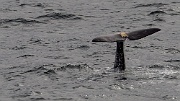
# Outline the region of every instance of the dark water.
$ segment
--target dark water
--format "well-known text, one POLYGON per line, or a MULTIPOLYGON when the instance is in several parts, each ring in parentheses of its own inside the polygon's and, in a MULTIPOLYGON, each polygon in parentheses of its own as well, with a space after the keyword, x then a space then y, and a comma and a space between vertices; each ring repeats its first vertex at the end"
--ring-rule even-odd
POLYGON ((0 95, 1 101, 73 101, 180 101, 180 29, 180 4, 179 0, 104 0, 1 0, 0 3, 0 95), (127 68, 125 72, 120 73, 111 71, 115 57, 115 51, 116 43, 92 43, 91 40, 95 37, 120 31, 133 31, 139 29, 150 28, 155 27, 163 29, 160 32, 137 41, 126 41, 125 44, 126 66, 127 68))

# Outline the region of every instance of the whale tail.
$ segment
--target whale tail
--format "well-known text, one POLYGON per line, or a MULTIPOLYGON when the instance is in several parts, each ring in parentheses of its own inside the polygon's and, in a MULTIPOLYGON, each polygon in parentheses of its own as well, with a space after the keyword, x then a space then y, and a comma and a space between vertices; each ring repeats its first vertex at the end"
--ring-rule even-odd
POLYGON ((130 40, 137 40, 143 38, 156 32, 160 31, 160 29, 158 28, 152 28, 148 29, 144 29, 135 31, 128 33, 123 32, 119 33, 117 33, 109 35, 97 37, 92 40, 92 42, 115 42, 117 43, 116 52, 114 67, 115 71, 116 70, 122 71, 125 70, 125 62, 123 45, 124 41, 128 38, 130 40))
POLYGON ((125 41, 127 37, 129 40, 137 40, 143 38, 147 36, 155 33, 156 32, 160 31, 162 29, 156 28, 150 28, 148 29, 144 29, 135 31, 128 33, 123 32, 119 33, 112 34, 103 36, 97 37, 92 40, 92 42, 112 42, 125 41))

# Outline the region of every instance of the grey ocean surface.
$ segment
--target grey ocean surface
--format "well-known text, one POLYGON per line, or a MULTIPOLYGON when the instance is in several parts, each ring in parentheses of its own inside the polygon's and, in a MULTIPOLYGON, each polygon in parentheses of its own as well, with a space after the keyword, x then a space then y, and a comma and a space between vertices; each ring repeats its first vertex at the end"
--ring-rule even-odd
POLYGON ((0 101, 180 101, 180 15, 180 0, 1 0, 0 3, 0 101), (116 43, 91 43, 92 39, 101 35, 112 34, 121 31, 129 32, 131 31, 156 27, 161 29, 161 31, 142 39, 134 41, 127 40, 125 44, 126 72, 116 72, 112 71, 115 57, 116 43))

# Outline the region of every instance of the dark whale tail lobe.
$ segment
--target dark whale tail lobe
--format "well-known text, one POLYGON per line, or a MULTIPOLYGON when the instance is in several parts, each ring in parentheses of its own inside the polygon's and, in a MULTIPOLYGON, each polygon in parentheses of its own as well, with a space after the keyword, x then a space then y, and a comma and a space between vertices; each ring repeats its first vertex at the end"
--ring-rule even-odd
POLYGON ((162 29, 156 28, 151 28, 149 29, 144 29, 135 31, 128 33, 127 33, 129 41, 130 40, 137 40, 143 38, 147 36, 155 33, 156 32, 160 31, 162 29))

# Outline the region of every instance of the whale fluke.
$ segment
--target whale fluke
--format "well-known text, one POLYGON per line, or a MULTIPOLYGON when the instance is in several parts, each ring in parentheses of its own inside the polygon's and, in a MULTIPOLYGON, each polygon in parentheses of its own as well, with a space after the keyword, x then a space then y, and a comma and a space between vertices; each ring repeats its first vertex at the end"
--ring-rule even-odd
POLYGON ((149 29, 145 29, 134 31, 129 33, 121 32, 113 34, 103 36, 97 37, 92 40, 92 42, 112 42, 125 41, 127 37, 129 40, 137 40, 143 38, 156 32, 160 31, 160 29, 158 28, 151 28, 149 29))
POLYGON ((134 31, 129 33, 121 32, 109 35, 102 36, 94 38, 92 41, 93 42, 115 42, 117 43, 116 52, 114 67, 115 72, 116 71, 119 70, 117 71, 121 71, 125 70, 125 65, 124 50, 124 41, 128 38, 130 40, 137 40, 145 37, 161 30, 162 29, 156 28, 148 28, 150 29, 145 29, 134 31))

